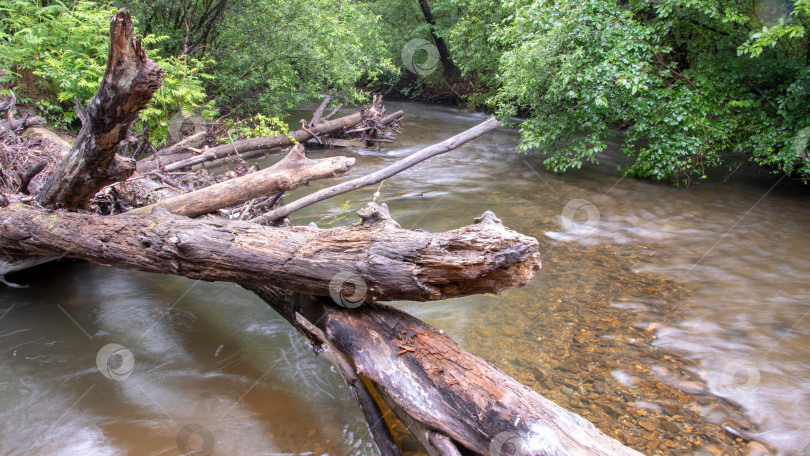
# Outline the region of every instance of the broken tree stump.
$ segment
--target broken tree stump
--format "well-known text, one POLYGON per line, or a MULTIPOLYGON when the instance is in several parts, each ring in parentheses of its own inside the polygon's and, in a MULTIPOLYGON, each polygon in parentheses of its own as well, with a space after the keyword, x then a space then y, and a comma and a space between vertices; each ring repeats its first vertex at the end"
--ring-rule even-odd
POLYGON ((111 19, 108 64, 99 89, 89 103, 86 110, 77 102, 76 109, 83 125, 69 153, 45 183, 38 197, 40 205, 74 210, 84 208, 95 194, 106 185, 127 179, 134 171, 135 165, 133 160, 117 155, 121 143, 127 139, 131 125, 137 119, 139 111, 144 108, 161 84, 163 70, 147 57, 140 40, 133 40, 134 26, 130 13, 124 9, 119 9, 116 15, 111 19))

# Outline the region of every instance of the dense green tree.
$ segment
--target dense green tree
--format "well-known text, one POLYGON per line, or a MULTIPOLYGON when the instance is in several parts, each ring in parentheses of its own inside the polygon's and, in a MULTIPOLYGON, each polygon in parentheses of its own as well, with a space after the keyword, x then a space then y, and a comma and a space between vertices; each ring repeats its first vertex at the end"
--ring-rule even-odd
POLYGON ((167 52, 210 58, 212 63, 206 68, 214 77, 208 85, 209 95, 217 99, 220 106, 249 115, 259 112, 266 115, 279 116, 303 101, 310 100, 323 93, 344 96, 344 101, 357 102, 365 97, 360 83, 371 83, 384 74, 396 77, 398 70, 392 63, 378 24, 379 18, 360 3, 340 0, 311 0, 307 1, 277 0, 129 0, 127 5, 141 17, 147 31, 171 37, 162 44, 167 52))
POLYGON ((743 159, 808 180, 810 169, 804 146, 810 121, 810 100, 808 96, 810 52, 805 26, 808 22, 808 1, 665 0, 658 1, 576 0, 522 1, 473 1, 479 11, 460 22, 453 33, 455 50, 464 42, 486 43, 488 50, 480 55, 455 55, 462 69, 497 74, 489 104, 506 116, 525 112, 529 119, 521 125, 522 139, 521 150, 537 150, 547 155, 546 164, 556 171, 579 167, 585 161, 594 162, 617 127, 626 127, 623 151, 638 159, 626 172, 636 176, 677 181, 704 175, 706 169, 743 159), (486 41, 481 33, 482 26, 494 30, 486 41), (499 55, 497 69, 493 71, 495 55, 499 55))
POLYGON ((212 94, 220 97, 229 105, 247 112, 257 110, 278 115, 305 101, 325 92, 344 96, 346 101, 355 102, 365 96, 358 88, 360 82, 371 83, 384 74, 398 72, 387 52, 381 30, 377 25, 379 18, 358 4, 339 0, 312 0, 305 2, 286 0, 243 0, 236 11, 226 16, 211 54, 217 63, 214 70, 215 82, 212 86, 212 94))
MULTIPOLYGON (((354 103, 364 97, 363 87, 390 86, 406 73, 410 85, 403 92, 415 93, 414 87, 448 87, 443 78, 466 77, 475 91, 468 98, 474 107, 486 107, 505 116, 522 115, 520 150, 544 153, 548 167, 559 172, 596 161, 608 138, 623 129, 623 151, 637 160, 625 173, 651 179, 689 182, 715 167, 729 167, 747 161, 809 180, 810 171, 806 150, 810 129, 810 36, 806 31, 810 17, 809 0, 437 0, 127 0, 156 57, 167 70, 167 82, 143 116, 159 135, 177 110, 204 110, 214 98, 220 107, 250 115, 279 116, 301 102, 327 92, 354 103), (423 71, 416 75, 404 71, 403 51, 417 39, 434 43, 447 71, 423 71)), ((107 4, 84 1, 0 0, 0 65, 7 71, 0 78, 20 89, 20 95, 69 122, 74 117, 69 103, 74 96, 88 100, 102 74, 106 52, 106 19, 112 12, 107 4)), ((432 58, 429 54, 404 54, 415 59, 432 58)))

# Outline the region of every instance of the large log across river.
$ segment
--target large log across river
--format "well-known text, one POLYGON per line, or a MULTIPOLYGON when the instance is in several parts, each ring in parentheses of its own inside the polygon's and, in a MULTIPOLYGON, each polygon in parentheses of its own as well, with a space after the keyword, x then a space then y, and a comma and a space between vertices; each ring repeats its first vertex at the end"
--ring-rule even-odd
POLYGON ((288 289, 316 295, 330 296, 330 283, 337 274, 356 276, 365 281, 367 300, 436 300, 479 293, 496 293, 508 288, 526 284, 539 268, 537 240, 509 230, 489 215, 473 225, 442 233, 408 230, 382 223, 372 223, 369 227, 359 226, 322 229, 311 227, 269 227, 248 222, 224 220, 197 220, 174 215, 159 208, 148 215, 108 217, 62 211, 52 212, 17 205, 0 209, 0 249, 14 256, 62 256, 151 272, 175 274, 202 280, 277 285, 288 289))

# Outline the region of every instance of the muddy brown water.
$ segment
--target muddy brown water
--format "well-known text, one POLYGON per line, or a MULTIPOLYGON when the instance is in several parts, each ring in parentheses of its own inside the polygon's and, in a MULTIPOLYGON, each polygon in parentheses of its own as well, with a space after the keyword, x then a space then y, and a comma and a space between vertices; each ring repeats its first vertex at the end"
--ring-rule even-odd
MULTIPOLYGON (((496 296, 478 296, 433 303, 404 302, 395 304, 446 331, 465 347, 490 360, 529 387, 594 422, 602 430, 648 455, 810 454, 810 238, 810 202, 803 187, 744 168, 728 184, 700 183, 688 189, 616 177, 615 166, 625 163, 612 143, 601 164, 561 176, 543 171, 540 157, 515 155, 516 132, 503 129, 386 181, 379 194, 401 226, 435 231, 457 228, 490 209, 510 227, 541 240, 543 268, 531 285, 496 296)), ((239 287, 78 263, 60 263, 11 277, 30 288, 0 290, 0 455, 175 455, 187 453, 233 455, 376 455, 356 406, 336 371, 309 350, 301 337, 265 304, 239 287)), ((389 103, 388 110, 406 109, 406 121, 399 140, 379 151, 317 152, 311 156, 352 153, 359 161, 350 177, 367 173, 484 120, 484 115, 416 103, 389 103)), ((355 223, 354 211, 372 199, 377 188, 365 188, 298 212, 292 218, 294 224, 318 223, 322 227, 355 223)), ((326 183, 320 183, 286 197, 289 201, 326 183)), ((418 454, 412 442, 402 441, 409 453, 418 454)), ((278 157, 258 160, 263 167, 278 157)))

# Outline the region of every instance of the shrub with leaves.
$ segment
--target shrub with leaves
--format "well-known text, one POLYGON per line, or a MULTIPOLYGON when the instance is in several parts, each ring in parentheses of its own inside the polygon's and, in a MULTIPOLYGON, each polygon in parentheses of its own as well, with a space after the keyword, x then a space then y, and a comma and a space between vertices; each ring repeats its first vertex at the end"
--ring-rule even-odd
POLYGON ((228 130, 240 138, 254 138, 275 136, 281 134, 289 134, 289 128, 287 123, 276 117, 270 117, 257 113, 252 117, 235 122, 228 130))
MULTIPOLYGON (((74 97, 86 104, 98 88, 107 63, 110 18, 116 13, 111 5, 84 1, 65 3, 58 1, 22 0, 0 0, 0 67, 6 71, 0 78, 0 83, 14 88, 21 103, 35 103, 50 119, 65 127, 76 119, 73 104, 74 97)), ((153 139, 163 139, 168 129, 168 119, 182 108, 209 117, 214 113, 207 103, 202 81, 207 76, 203 71, 205 62, 190 58, 163 57, 157 51, 147 51, 150 57, 165 70, 163 85, 140 115, 141 125, 149 128, 153 139)), ((163 39, 150 35, 143 39, 148 48, 163 39)))
POLYGON ((625 171, 630 175, 685 183, 724 163, 732 167, 737 157, 809 180, 810 164, 803 145, 796 141, 810 124, 810 38, 804 29, 810 19, 810 3, 806 0, 775 2, 738 2, 734 0, 633 0, 629 2, 613 0, 522 0, 505 2, 502 7, 511 13, 498 27, 491 44, 503 49, 498 72, 499 90, 488 101, 505 116, 528 111, 529 119, 521 125, 522 151, 537 150, 547 155, 546 165, 557 172, 580 167, 584 161, 594 162, 617 126, 627 127, 622 151, 638 160, 625 171))

